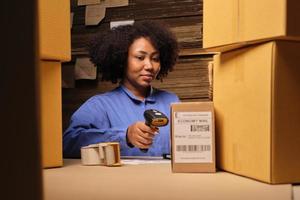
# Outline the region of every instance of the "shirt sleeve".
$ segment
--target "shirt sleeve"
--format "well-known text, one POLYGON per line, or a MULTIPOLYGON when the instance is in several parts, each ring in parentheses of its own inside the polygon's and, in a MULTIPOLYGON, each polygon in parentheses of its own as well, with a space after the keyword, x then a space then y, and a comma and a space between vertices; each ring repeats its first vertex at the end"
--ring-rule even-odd
POLYGON ((176 103, 181 102, 178 96, 174 94, 175 97, 174 98, 173 103, 176 103))
POLYGON ((100 102, 92 99, 83 104, 73 115, 71 118, 70 124, 68 128, 65 132, 63 136, 63 149, 64 157, 75 158, 80 157, 80 151, 81 147, 86 146, 92 144, 103 142, 120 142, 120 148, 129 148, 126 141, 126 133, 127 127, 110 127, 110 122, 104 109, 100 102))

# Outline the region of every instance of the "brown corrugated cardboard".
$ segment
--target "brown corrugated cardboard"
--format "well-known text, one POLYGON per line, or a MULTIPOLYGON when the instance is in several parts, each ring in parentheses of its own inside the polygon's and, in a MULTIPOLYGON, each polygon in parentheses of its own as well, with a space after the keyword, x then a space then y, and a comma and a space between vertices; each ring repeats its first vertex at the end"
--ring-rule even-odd
POLYGON ((224 51, 229 48, 223 45, 230 45, 231 49, 252 43, 281 38, 283 39, 298 40, 300 39, 300 28, 298 25, 298 19, 300 19, 300 2, 297 0, 262 0, 258 1, 248 0, 209 0, 204 1, 203 26, 203 48, 211 48, 209 51, 224 51), (218 48, 212 48, 213 47, 220 47, 218 48))
POLYGON ((216 172, 215 163, 215 156, 214 121, 214 111, 212 102, 185 102, 183 103, 175 103, 171 105, 171 131, 172 153, 172 172, 216 172))
POLYGON ((300 80, 300 64, 299 60, 300 54, 300 42, 277 41, 267 43, 229 52, 215 56, 214 71, 214 101, 216 116, 216 139, 218 162, 219 167, 225 170, 269 183, 293 183, 300 182, 300 162, 299 158, 300 150, 300 125, 299 121, 300 109, 298 105, 300 101, 300 94, 299 90, 300 80))
POLYGON ((70 16, 70 0, 38 0, 38 10, 39 44, 39 50, 41 59, 47 60, 68 61, 71 59, 71 47, 70 16))
POLYGON ((60 62, 50 61, 41 61, 39 68, 39 74, 38 78, 40 83, 39 88, 40 111, 41 125, 41 136, 42 158, 42 163, 43 167, 57 167, 62 166, 63 162, 62 161, 62 118, 61 95, 61 66, 60 62))

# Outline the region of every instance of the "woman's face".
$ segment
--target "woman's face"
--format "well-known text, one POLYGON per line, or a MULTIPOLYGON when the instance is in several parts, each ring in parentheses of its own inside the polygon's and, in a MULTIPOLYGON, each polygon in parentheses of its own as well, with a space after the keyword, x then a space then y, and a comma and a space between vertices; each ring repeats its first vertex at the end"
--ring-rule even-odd
POLYGON ((129 88, 140 89, 147 89, 151 84, 151 83, 156 77, 160 69, 159 53, 153 46, 150 41, 146 38, 142 37, 135 40, 129 48, 127 68, 125 73, 124 82, 129 88))

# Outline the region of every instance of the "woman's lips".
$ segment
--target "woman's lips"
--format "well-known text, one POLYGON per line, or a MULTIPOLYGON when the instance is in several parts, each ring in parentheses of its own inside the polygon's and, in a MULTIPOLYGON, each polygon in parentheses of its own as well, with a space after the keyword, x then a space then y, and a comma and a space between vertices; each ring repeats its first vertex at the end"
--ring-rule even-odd
POLYGON ((144 79, 142 80, 148 81, 152 81, 153 79, 153 75, 151 75, 145 74, 147 75, 142 75, 140 76, 144 79))

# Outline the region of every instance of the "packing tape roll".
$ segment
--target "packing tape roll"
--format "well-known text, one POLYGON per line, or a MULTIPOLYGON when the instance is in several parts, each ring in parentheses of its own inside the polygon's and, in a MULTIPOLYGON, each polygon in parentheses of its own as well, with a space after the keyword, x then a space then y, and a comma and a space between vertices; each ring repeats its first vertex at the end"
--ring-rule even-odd
POLYGON ((115 155, 114 146, 110 145, 109 146, 105 146, 104 149, 105 149, 106 165, 112 165, 116 163, 115 155))
POLYGON ((120 165, 119 156, 115 156, 119 154, 119 144, 115 143, 97 143, 99 144, 94 144, 86 146, 81 148, 81 156, 82 164, 85 165, 99 165, 116 166, 120 165))
POLYGON ((99 152, 99 146, 97 145, 91 145, 81 148, 81 160, 83 165, 99 165, 103 164, 103 159, 100 159, 99 152))

